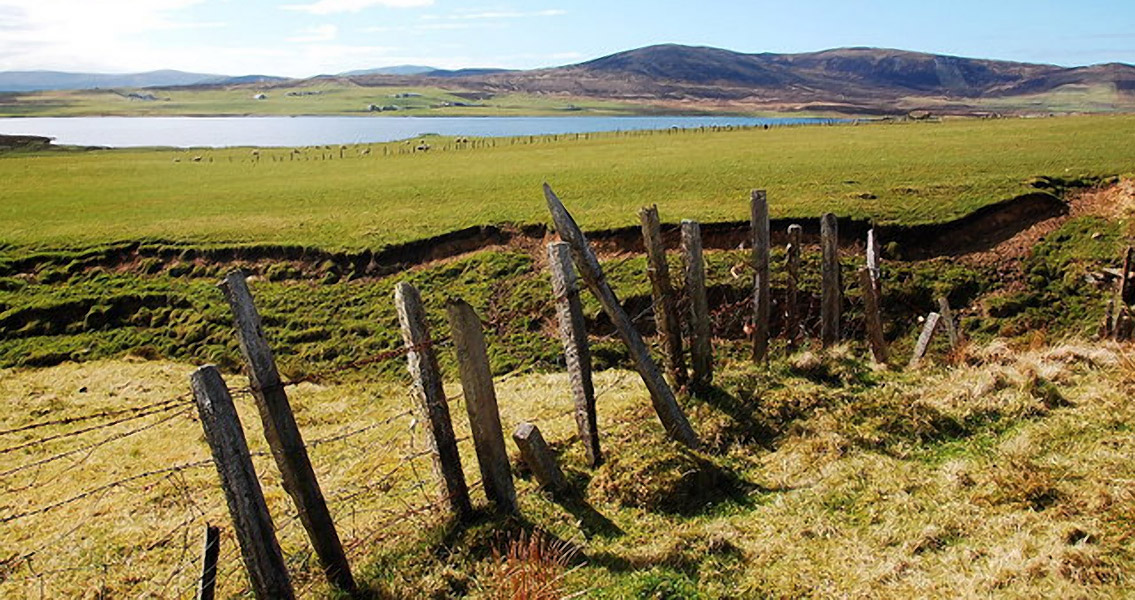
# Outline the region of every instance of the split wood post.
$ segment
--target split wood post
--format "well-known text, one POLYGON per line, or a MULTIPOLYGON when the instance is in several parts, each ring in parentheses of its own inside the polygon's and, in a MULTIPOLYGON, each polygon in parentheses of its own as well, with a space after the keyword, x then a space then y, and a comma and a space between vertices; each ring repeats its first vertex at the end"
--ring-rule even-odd
POLYGON ((232 310, 240 348, 245 359, 252 393, 262 420, 264 433, 280 472, 284 488, 294 502, 300 520, 306 530, 326 576, 331 583, 344 591, 354 592, 355 585, 347 559, 315 474, 262 327, 262 323, 244 275, 237 270, 228 275, 220 286, 232 310))
POLYGON ((641 378, 650 392, 654 408, 663 426, 670 437, 690 448, 695 448, 699 445, 696 435, 656 363, 650 356, 645 343, 605 279, 597 258, 577 224, 547 183, 543 187, 548 206, 559 236, 571 246, 573 258, 580 275, 614 325, 627 347, 641 378))
POLYGON ((464 397, 483 484, 487 497, 502 512, 515 513, 518 509, 516 495, 508 455, 505 447, 497 402, 481 322, 472 307, 462 300, 456 300, 447 307, 452 336, 457 356, 464 397))
POLYGON ((754 270, 753 297, 754 318, 753 327, 753 360, 758 362, 767 360, 770 331, 771 299, 770 294, 770 227, 766 190, 753 190, 751 196, 752 258, 754 270))
POLYGON ((217 575, 217 564, 219 556, 220 532, 218 527, 206 524, 202 552, 202 572, 198 584, 196 600, 214 600, 217 575))
POLYGON ((660 219, 656 205, 640 208, 639 214, 648 264, 647 271, 652 286, 653 306, 656 328, 663 341, 663 354, 666 370, 675 386, 681 387, 687 383, 688 378, 682 348, 681 322, 674 292, 669 275, 669 270, 661 234, 660 219))
POLYGON ((821 219, 822 277, 821 319, 821 339, 824 349, 838 343, 840 336, 840 322, 842 303, 840 284, 838 241, 838 224, 834 213, 825 213, 821 219))
POLYGON ((944 296, 938 299, 940 317, 944 324, 948 340, 951 350, 957 350, 961 343, 962 339, 955 316, 948 302, 947 298, 944 296))
POLYGON ((275 531, 249 452, 246 439, 230 394, 219 372, 212 365, 198 368, 191 376, 190 381, 203 429, 218 472, 241 552, 254 594, 259 600, 291 599, 295 597, 275 531))
POLYGON ((878 298, 869 266, 859 269, 859 282, 864 302, 864 316, 866 329, 875 362, 879 364, 886 364, 888 360, 888 350, 884 336, 878 298))
POLYGON ((403 342, 407 350, 408 368, 412 378, 414 392, 417 399, 417 412, 420 419, 428 425, 427 441, 435 473, 439 480, 441 498, 447 502, 451 512, 460 519, 468 518, 472 513, 472 508, 452 424, 450 412, 433 343, 419 291, 409 283, 401 282, 395 286, 395 302, 400 324, 403 342))
POLYGON ((555 493, 565 493, 568 489, 568 484, 550 449, 536 426, 530 423, 521 423, 512 434, 513 439, 520 451, 522 457, 541 486, 555 493))
POLYGON ((547 249, 561 338, 572 390, 575 408, 574 413, 580 439, 584 445, 589 464, 593 467, 598 467, 602 461, 597 424, 596 403, 589 346, 576 274, 572 265, 569 245, 564 242, 556 242, 548 245, 547 249))
POLYGON ((790 346, 795 346, 799 337, 801 326, 799 310, 799 290, 802 243, 802 227, 796 223, 788 227, 788 234, 789 242, 786 248, 786 264, 787 278, 785 320, 785 330, 787 339, 790 346))
POLYGON ((918 339, 908 366, 912 368, 918 365, 926 353, 938 328, 941 317, 939 313, 931 312, 926 319, 922 330, 918 339))
POLYGON ((681 224, 681 236, 684 260, 686 294, 690 304, 690 316, 692 379, 693 385, 702 386, 710 384, 713 378, 713 363, 711 333, 705 275, 704 257, 700 225, 695 221, 683 220, 681 224))
POLYGON ((881 284, 880 251, 879 242, 874 228, 870 228, 867 233, 866 254, 867 267, 869 268, 876 297, 880 299, 882 295, 881 284))

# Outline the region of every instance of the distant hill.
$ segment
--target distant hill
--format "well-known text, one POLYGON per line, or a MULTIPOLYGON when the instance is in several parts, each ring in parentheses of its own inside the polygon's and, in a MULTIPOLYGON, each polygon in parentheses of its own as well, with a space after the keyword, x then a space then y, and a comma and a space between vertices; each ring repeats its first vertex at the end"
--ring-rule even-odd
POLYGON ((339 76, 349 77, 353 76, 370 75, 419 75, 434 72, 439 70, 433 67, 414 65, 399 65, 393 66, 348 71, 339 74, 339 76))
POLYGON ((0 91, 14 92, 125 87, 137 88, 148 87, 165 87, 191 85, 212 82, 220 82, 228 78, 222 75, 193 73, 171 70, 160 70, 142 73, 124 74, 106 74, 47 71, 18 71, 0 72, 0 91))

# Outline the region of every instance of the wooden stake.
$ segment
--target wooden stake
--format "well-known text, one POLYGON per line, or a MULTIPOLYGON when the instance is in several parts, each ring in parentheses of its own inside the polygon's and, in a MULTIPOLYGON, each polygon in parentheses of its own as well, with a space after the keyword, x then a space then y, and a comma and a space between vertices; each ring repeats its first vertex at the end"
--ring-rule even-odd
POLYGON ((246 439, 230 394, 219 372, 212 365, 198 368, 191 376, 190 381, 200 418, 219 476, 253 592, 260 600, 291 599, 295 597, 275 531, 249 452, 246 439))
POLYGON ((263 330, 262 324, 244 275, 239 272, 231 272, 220 286, 232 310, 240 348, 245 358, 252 393, 262 420, 264 433, 280 471, 284 487, 296 506, 301 521, 308 534, 325 574, 330 582, 344 591, 354 592, 355 585, 346 556, 314 472, 263 330))
POLYGON ((877 236, 874 227, 868 230, 867 237, 866 254, 867 266, 870 270, 871 276, 876 298, 881 298, 882 293, 881 286, 880 249, 877 236))
POLYGON ((661 235, 660 221, 657 206, 640 208, 639 214, 648 262, 647 274, 651 282, 656 329, 663 340, 665 368, 675 386, 681 387, 686 384, 688 379, 682 348, 681 322, 679 316, 661 235))
POLYGON ((574 261, 581 277, 613 323, 627 347, 641 378, 650 392, 654 409, 670 437, 691 448, 698 447, 698 440, 684 413, 678 404, 671 389, 664 379, 658 366, 650 356, 644 341, 621 306, 616 296, 605 279, 601 268, 584 235, 570 214, 546 182, 544 186, 545 197, 557 231, 562 239, 570 245, 574 261))
POLYGON ((557 315, 565 358, 571 384, 575 408, 574 414, 580 439, 584 445, 589 464, 596 468, 602 461, 599 440, 591 360, 581 300, 579 295, 578 282, 571 260, 570 248, 566 242, 550 243, 547 248, 553 293, 556 301, 557 315))
POLYGON ((878 299, 869 267, 864 267, 859 270, 859 282, 864 302, 864 312, 865 326, 875 362, 879 364, 886 364, 888 360, 888 351, 883 331, 878 299))
POLYGON ((936 332, 941 318, 939 313, 931 312, 927 317, 922 330, 916 344, 912 357, 908 365, 909 368, 916 367, 925 355, 936 332))
POLYGON ((713 378, 713 363, 710 322, 706 287, 704 258, 700 226, 696 221, 683 220, 681 224, 681 233, 685 272, 685 287, 690 306, 690 320, 692 379, 693 385, 702 386, 710 384, 713 378))
POLYGON ((472 509, 451 420, 449 407, 443 386, 442 378, 420 295, 417 289, 404 281, 395 286, 395 302, 400 323, 403 342, 410 350, 407 355, 409 371, 412 377, 419 418, 428 425, 427 443, 430 449, 435 473, 439 480, 441 497, 446 500, 452 513, 462 520, 471 515, 472 509))
POLYGON ((840 324, 842 301, 840 281, 838 245, 838 224, 834 213, 825 213, 821 219, 822 276, 821 323, 821 339, 823 347, 827 348, 837 343, 840 338, 840 324))
POLYGON ((484 487, 488 498, 501 512, 515 513, 518 509, 515 490, 509 461, 505 447, 497 402, 481 322, 471 306, 462 300, 456 300, 447 306, 451 330, 459 365, 460 376, 474 443, 484 487))
POLYGON ((217 564, 219 556, 220 540, 220 531, 218 527, 206 524, 202 552, 202 573, 198 583, 197 600, 214 600, 217 575, 217 564))
POLYGON ((800 337, 801 326, 799 308, 799 295, 800 269, 802 245, 802 226, 794 224, 788 227, 789 242, 786 248, 786 263, 787 279, 785 317, 785 333, 790 347, 795 347, 800 337))
POLYGON ((523 423, 517 427, 512 436, 521 453, 523 459, 541 486, 555 493, 563 493, 568 491, 568 484, 552 453, 537 427, 530 423, 523 423))
POLYGON ((1123 275, 1121 281, 1121 299, 1125 305, 1130 305, 1135 302, 1135 285, 1133 285, 1132 270, 1135 266, 1135 248, 1128 247, 1125 254, 1123 270, 1123 275))
POLYGON ((938 298, 939 310, 946 332, 951 350, 957 350, 962 340, 956 319, 946 297, 938 298))
POLYGON ((767 197, 766 190, 753 190, 751 198, 752 259, 754 269, 753 302, 754 311, 753 336, 753 360, 759 362, 767 359, 770 330, 771 301, 770 296, 770 230, 767 197))

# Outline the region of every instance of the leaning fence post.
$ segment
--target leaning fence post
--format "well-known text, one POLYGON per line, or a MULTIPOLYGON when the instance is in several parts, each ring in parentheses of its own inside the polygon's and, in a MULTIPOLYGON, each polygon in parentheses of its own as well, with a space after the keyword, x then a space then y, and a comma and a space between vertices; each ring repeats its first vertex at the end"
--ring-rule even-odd
POLYGON ((842 301, 840 283, 838 244, 838 224, 835 215, 831 213, 826 213, 821 218, 822 274, 821 323, 821 341, 824 348, 830 347, 839 341, 840 314, 842 301))
POLYGON ((881 297, 881 284, 880 251, 879 242, 874 228, 870 228, 867 233, 866 252, 867 266, 870 270, 873 286, 875 290, 876 297, 881 297))
POLYGON ((753 300, 754 315, 753 332, 753 360, 758 362, 767 359, 770 332, 771 301, 770 296, 770 228, 766 190, 753 190, 751 197, 752 258, 754 269, 753 300))
POLYGON ((918 365, 927 352, 930 344, 937 330, 941 317, 939 313, 931 312, 927 317, 922 330, 916 344, 910 361, 907 367, 914 367, 918 365))
POLYGON ((788 243, 785 256, 787 276, 785 310, 785 334, 790 347, 794 347, 798 339, 801 327, 799 309, 799 294, 800 268, 802 245, 802 227, 796 223, 788 226, 788 243))
POLYGON ((581 301, 579 296, 578 281, 572 264, 569 245, 563 241, 547 245, 547 249, 561 338, 572 390, 575 408, 574 413, 580 440, 584 445, 589 464, 596 468, 602 461, 597 424, 596 405, 590 353, 581 301))
POLYGON ((220 286, 232 310, 240 347, 246 361, 251 390, 263 423, 264 433, 281 474, 283 486, 295 504, 301 522, 306 530, 326 576, 331 583, 345 591, 354 591, 355 585, 344 550, 315 475, 302 437, 277 370, 273 356, 263 331, 262 324, 244 275, 237 270, 228 275, 220 286))
POLYGON ((648 265, 647 270, 652 288, 654 314, 657 331, 663 340, 665 366, 674 384, 679 387, 684 386, 688 379, 682 349, 681 324, 662 239, 659 215, 656 205, 641 208, 639 212, 648 265))
POLYGON ((869 267, 864 267, 859 270, 859 282, 864 302, 864 317, 867 334, 875 361, 880 364, 885 364, 888 360, 888 352, 884 336, 877 294, 869 267))
POLYGON ((523 423, 515 429, 512 435, 514 441, 519 449, 523 459, 541 486, 555 493, 563 493, 569 488, 563 473, 537 427, 530 423, 523 423))
POLYGON ((255 596, 261 600, 290 599, 295 597, 275 531, 249 452, 246 439, 230 394, 219 372, 212 365, 198 368, 191 376, 190 380, 202 425, 221 481, 236 536, 255 596))
POLYGON ((546 182, 544 186, 545 197, 557 231, 562 239, 570 244, 574 261, 582 278, 601 305, 627 346, 639 374, 650 393, 655 411, 669 436, 688 447, 694 448, 698 447, 698 440, 684 413, 678 404, 672 391, 649 353, 645 343, 605 279, 599 262, 577 224, 546 182))
POLYGON ((502 512, 517 513, 517 500, 508 457, 504 442, 497 401, 487 354, 487 350, 480 320, 470 305, 462 300, 456 300, 447 307, 452 336, 458 360, 460 376, 474 443, 486 496, 502 512))
POLYGON ((220 532, 218 527, 206 524, 202 552, 202 572, 198 584, 196 600, 214 600, 217 575, 217 564, 219 556, 220 532))
POLYGON ((704 257, 700 225, 695 221, 683 220, 681 224, 681 235, 684 258, 686 294, 690 305, 690 315, 692 383, 696 385, 708 385, 713 380, 713 361, 711 339, 711 333, 706 286, 704 257))
POLYGON ((961 343, 962 339, 955 316, 948 302, 947 298, 944 296, 938 299, 939 311, 946 330, 947 336, 951 350, 957 350, 961 343))
POLYGON ((420 295, 415 287, 405 282, 399 282, 395 288, 395 302, 400 324, 403 342, 407 350, 408 369, 412 377, 419 417, 429 425, 427 440, 435 471, 441 483, 440 492, 454 514, 461 520, 473 513, 451 420, 448 402, 444 392, 442 378, 420 295))

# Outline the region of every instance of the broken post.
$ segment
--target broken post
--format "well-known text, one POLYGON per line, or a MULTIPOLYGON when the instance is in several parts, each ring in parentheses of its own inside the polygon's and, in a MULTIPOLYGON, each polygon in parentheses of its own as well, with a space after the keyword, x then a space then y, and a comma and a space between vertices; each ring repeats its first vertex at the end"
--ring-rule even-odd
POLYGON ((688 378, 682 350, 681 324, 673 288, 671 284, 664 246, 661 235, 661 228, 657 205, 641 208, 639 214, 647 260, 647 272, 652 286, 653 306, 657 332, 663 338, 663 354, 666 370, 675 386, 681 387, 686 384, 688 378))
POLYGON ((962 341, 961 333, 958 326, 955 316, 950 306, 946 297, 942 296, 938 300, 940 316, 945 328, 950 348, 953 351, 958 349, 962 341))
POLYGON ((672 390, 664 379, 658 366, 651 357, 643 340, 605 279, 599 262, 575 221, 546 182, 544 186, 545 197, 557 231, 562 239, 570 245, 574 261, 581 277, 613 323, 627 347, 637 371, 650 392, 654 408, 669 436, 688 447, 694 448, 698 447, 698 440, 684 413, 678 404, 672 390))
POLYGON ((536 426, 530 423, 521 423, 512 434, 513 439, 520 451, 521 456, 541 486, 554 493, 565 493, 568 489, 568 484, 550 449, 536 426))
POLYGON ((488 499, 502 512, 517 513, 517 500, 508 457, 504 442, 498 407, 481 322, 471 306, 462 300, 455 300, 447 306, 451 332, 457 356, 461 381, 474 444, 484 487, 488 499))
POLYGON ((571 260, 570 247, 564 242, 556 242, 547 246, 551 280, 564 354, 571 385, 575 409, 574 414, 580 439, 583 444, 590 466, 597 467, 602 461, 597 424, 596 405, 590 352, 577 279, 571 260))
POLYGON ((753 325, 753 360, 757 362, 767 360, 770 331, 771 299, 770 294, 770 227, 766 190, 753 190, 751 196, 752 258, 754 270, 753 297, 754 320, 753 325))
POLYGON ((198 584, 196 600, 214 600, 217 575, 217 564, 219 556, 220 532, 218 527, 206 524, 202 550, 202 572, 198 584))
POLYGON ((262 324, 244 275, 237 270, 228 275, 220 286, 232 310, 240 348, 245 359, 251 390, 263 423, 263 430, 281 475, 284 488, 294 502, 300 519, 310 539, 326 576, 333 585, 349 593, 356 589, 346 556, 316 477, 263 330, 262 324))
POLYGON ((821 340, 823 348, 827 348, 837 343, 840 338, 840 323, 842 299, 840 285, 838 242, 838 223, 834 214, 826 213, 821 218, 822 274, 821 323, 821 340))
POLYGON ((690 305, 690 345, 692 369, 692 385, 705 386, 712 382, 713 374, 713 363, 711 333, 705 275, 705 267, 702 240, 699 222, 684 219, 681 224, 681 236, 684 260, 686 294, 690 305))
POLYGON ((865 327, 875 362, 879 364, 886 364, 888 360, 888 351, 884 337, 878 298, 869 267, 864 267, 859 270, 859 282, 864 302, 864 313, 865 327))
POLYGON ((802 246, 802 227, 796 224, 788 226, 788 235, 789 241, 786 247, 786 266, 787 276, 785 310, 785 334, 790 347, 794 347, 800 335, 801 323, 799 309, 799 295, 800 269, 802 246))
POLYGON ((908 367, 912 368, 918 365, 927 352, 930 344, 937 330, 941 318, 939 313, 931 312, 926 319, 923 328, 917 341, 910 361, 908 367))
POLYGON ((218 370, 212 366, 205 366, 196 370, 190 377, 191 386, 204 432, 220 479, 242 556, 254 595, 261 600, 291 599, 295 597, 275 531, 251 458, 246 439, 230 393, 218 370))
POLYGON ((461 519, 467 518, 473 512, 462 468, 448 403, 445 395, 441 374, 419 291, 407 282, 399 282, 395 288, 395 303, 400 323, 403 342, 407 350, 408 368, 412 378, 419 418, 428 425, 427 442, 433 462, 434 469, 440 483, 440 493, 454 515, 461 519))

